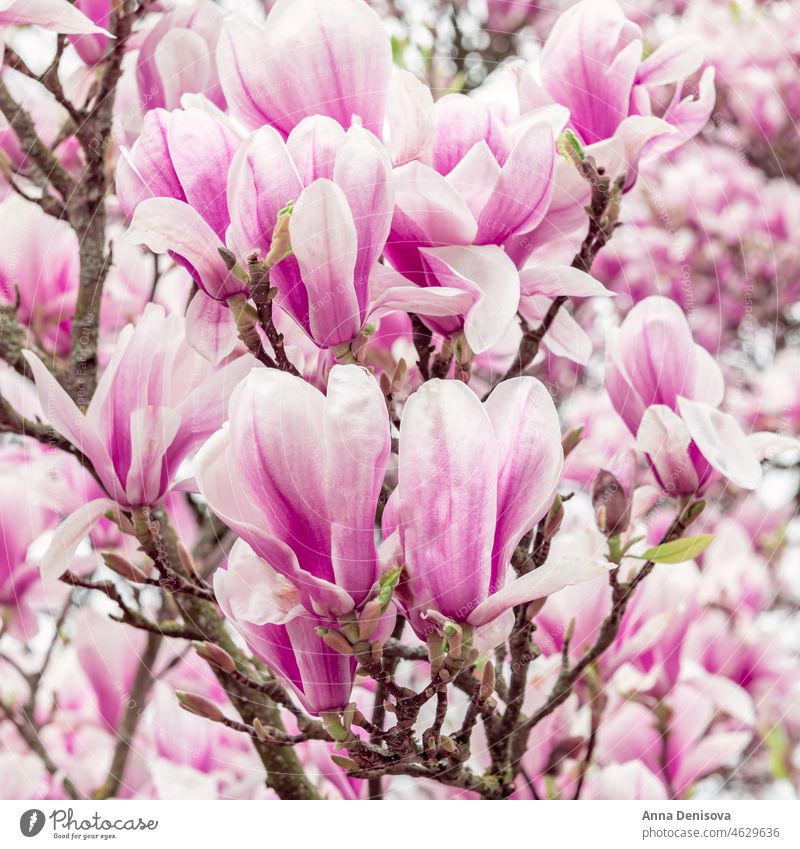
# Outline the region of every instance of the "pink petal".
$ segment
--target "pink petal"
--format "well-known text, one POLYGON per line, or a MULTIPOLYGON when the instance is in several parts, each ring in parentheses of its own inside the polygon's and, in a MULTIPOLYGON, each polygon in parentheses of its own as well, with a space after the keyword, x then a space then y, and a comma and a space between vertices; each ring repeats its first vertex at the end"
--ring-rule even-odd
POLYGON ((436 248, 426 248, 421 251, 430 270, 440 285, 458 288, 474 293, 475 301, 465 318, 464 332, 471 349, 476 353, 481 353, 499 342, 507 330, 515 315, 519 304, 519 277, 515 266, 506 253, 496 245, 479 246, 456 246, 436 248))
POLYGON ((362 317, 356 294, 354 276, 358 250, 358 236, 349 205, 342 189, 330 180, 320 178, 305 189, 295 205, 290 221, 290 233, 292 249, 297 260, 309 298, 309 322, 312 338, 321 347, 331 347, 352 340, 361 329, 362 317))
POLYGON ((490 198, 478 217, 479 227, 476 239, 477 244, 501 243, 515 232, 536 227, 544 217, 553 192, 553 177, 555 158, 555 146, 551 127, 546 124, 537 124, 530 127, 518 141, 503 166, 490 198))
POLYGON ((186 312, 186 336, 190 345, 212 364, 216 365, 233 351, 238 341, 238 335, 231 311, 227 305, 211 298, 199 289, 190 302, 186 312))
POLYGON ((550 508, 563 465, 560 422, 553 400, 544 385, 533 377, 520 377, 498 384, 484 404, 492 424, 499 465, 497 489, 497 525, 495 534, 493 571, 495 576, 504 576, 514 550, 524 534, 540 520, 550 508))
POLYGON ((251 251, 258 250, 260 257, 264 258, 269 250, 278 213, 290 201, 296 201, 302 191, 302 184, 293 162, 279 133, 271 127, 265 126, 253 133, 241 146, 234 157, 227 178, 227 205, 231 213, 230 239, 241 257, 246 258, 251 251))
POLYGON ((576 554, 571 556, 557 557, 549 557, 545 564, 521 577, 516 577, 478 606, 469 616, 469 623, 476 627, 485 625, 516 605, 547 597, 568 586, 593 580, 607 573, 609 568, 609 562, 576 554))
MULTIPOLYGON (((477 224, 469 208, 456 189, 449 184, 446 179, 432 169, 418 162, 411 162, 394 171, 396 210, 412 222, 430 243, 466 245, 472 243, 477 232, 477 224)), ((400 221, 393 222, 393 231, 400 221)))
POLYGON ((387 121, 389 129, 389 147, 393 163, 398 166, 413 160, 418 160, 427 165, 432 165, 435 130, 434 103, 430 89, 410 72, 396 68, 391 76, 387 106, 387 121))
POLYGON ((431 607, 459 621, 465 621, 469 613, 488 595, 491 569, 491 555, 496 517, 497 460, 493 447, 493 432, 489 418, 475 394, 462 382, 434 380, 425 384, 411 396, 404 408, 400 432, 398 515, 407 571, 408 610, 417 619, 431 607))
POLYGON ((638 449, 647 455, 661 484, 668 493, 690 493, 696 491, 700 484, 695 468, 690 458, 691 435, 681 418, 668 407, 661 405, 652 405, 645 410, 638 428, 636 445, 638 449))
POLYGON ((0 9, 0 25, 22 26, 31 24, 53 32, 68 34, 80 34, 99 33, 110 36, 108 31, 98 26, 90 19, 66 0, 18 0, 11 2, 5 1, 0 9))
POLYGON ((347 200, 358 237, 358 254, 355 267, 356 291, 362 316, 366 308, 369 276, 383 250, 390 228, 394 206, 391 182, 392 167, 387 151, 372 134, 357 125, 349 129, 336 157, 333 176, 333 180, 342 190, 347 200))
POLYGON ((705 56, 705 46, 703 40, 697 36, 685 35, 671 38, 662 44, 640 64, 635 81, 640 85, 657 86, 675 82, 691 75, 698 70, 705 56))
POLYGON ((177 110, 171 114, 167 135, 171 159, 188 204, 201 215, 220 239, 224 239, 226 230, 230 220, 226 198, 226 187, 229 167, 240 139, 226 127, 224 123, 216 120, 208 113, 197 109, 177 110))
POLYGON ((728 414, 702 403, 679 397, 678 402, 678 409, 697 447, 709 464, 734 484, 746 489, 755 489, 761 484, 762 472, 758 458, 747 442, 747 438, 734 418, 728 414))
POLYGON ((144 244, 156 254, 172 252, 186 260, 195 272, 197 282, 209 296, 218 300, 224 300, 245 290, 244 284, 228 270, 217 249, 224 246, 198 212, 187 204, 172 198, 151 198, 137 205, 128 233, 133 243, 144 244))
POLYGON ((116 502, 106 498, 102 498, 88 502, 77 509, 57 528, 39 565, 43 580, 54 582, 71 566, 77 547, 88 535, 91 528, 106 512, 118 510, 116 502))
POLYGON ((390 451, 389 423, 385 399, 374 377, 358 365, 334 366, 329 376, 324 415, 324 437, 326 457, 327 513, 332 526, 332 561, 336 583, 348 592, 358 604, 366 598, 376 579, 375 515, 390 451))
POLYGON ((139 506, 154 505, 166 491, 169 481, 162 479, 166 471, 164 461, 167 450, 174 439, 180 426, 180 416, 177 411, 167 407, 148 406, 132 412, 130 423, 131 459, 125 487, 126 498, 129 504, 139 506))
POLYGON ((610 291, 599 281, 584 271, 568 266, 534 264, 523 269, 520 273, 521 296, 542 295, 552 299, 559 296, 576 297, 614 297, 615 293, 610 291))

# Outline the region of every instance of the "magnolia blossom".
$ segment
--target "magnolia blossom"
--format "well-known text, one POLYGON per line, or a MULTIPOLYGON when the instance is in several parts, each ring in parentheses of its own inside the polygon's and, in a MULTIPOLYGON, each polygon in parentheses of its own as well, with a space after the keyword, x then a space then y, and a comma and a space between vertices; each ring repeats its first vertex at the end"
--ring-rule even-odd
POLYGON ((456 622, 479 628, 495 621, 514 605, 547 596, 568 585, 601 575, 606 567, 598 560, 579 556, 548 560, 544 566, 508 581, 509 564, 520 539, 550 510, 563 463, 558 418, 552 401, 542 383, 524 376, 499 385, 484 404, 462 382, 430 380, 407 401, 400 429, 398 484, 383 513, 383 527, 387 554, 403 565, 405 572, 399 591, 405 613, 420 637, 430 634, 434 625, 425 621, 433 612, 456 622), (523 422, 537 421, 536 429, 523 426, 523 422))
POLYGON ((637 439, 638 448, 647 454, 659 485, 669 494, 678 495, 700 493, 707 488, 715 472, 740 487, 753 490, 761 482, 761 473, 758 435, 747 437, 733 417, 719 409, 724 397, 724 379, 721 369, 704 348, 694 342, 685 315, 673 301, 659 297, 649 297, 634 306, 620 327, 610 333, 607 342, 605 382, 607 391, 615 408, 637 439))
POLYGON ((539 64, 540 82, 536 82, 528 69, 519 63, 513 69, 518 81, 520 108, 523 114, 547 104, 556 103, 569 109, 571 127, 592 154, 605 164, 611 173, 626 175, 626 187, 633 185, 640 157, 646 153, 665 152, 678 147, 697 134, 707 122, 714 105, 714 69, 706 68, 699 81, 697 97, 682 97, 685 80, 701 68, 705 48, 699 37, 678 36, 663 43, 645 59, 643 52, 644 37, 640 27, 628 19, 616 0, 582 0, 560 16, 553 27, 541 53, 539 64), (653 95, 660 87, 673 84, 675 88, 672 99, 661 117, 654 117, 653 95))
POLYGON ((183 323, 179 316, 166 316, 162 307, 149 304, 137 326, 128 325, 120 334, 112 358, 84 415, 34 352, 24 352, 34 376, 41 406, 47 421, 89 459, 108 497, 93 501, 72 515, 62 526, 41 566, 44 573, 58 578, 77 544, 95 520, 117 505, 127 508, 156 505, 169 489, 183 459, 218 427, 224 418, 228 398, 238 382, 256 363, 248 354, 216 370, 187 345, 183 332, 183 323))
POLYGON ((237 388, 230 399, 229 422, 203 446, 194 463, 197 485, 213 511, 266 562, 298 590, 305 608, 333 618, 346 614, 367 600, 381 574, 374 538, 375 514, 390 450, 389 424, 383 397, 374 378, 357 365, 335 366, 331 371, 325 395, 299 378, 273 370, 254 370, 237 388))

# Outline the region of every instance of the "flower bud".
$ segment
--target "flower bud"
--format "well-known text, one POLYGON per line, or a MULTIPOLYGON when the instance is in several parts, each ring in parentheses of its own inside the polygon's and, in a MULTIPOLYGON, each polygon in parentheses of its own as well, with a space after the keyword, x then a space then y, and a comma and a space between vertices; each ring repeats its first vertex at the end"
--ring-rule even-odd
POLYGON ((112 571, 123 578, 134 583, 145 583, 147 580, 147 575, 140 569, 121 556, 110 552, 102 553, 102 558, 105 565, 112 571))
POLYGON ((208 699, 200 695, 177 691, 176 696, 178 699, 180 707, 188 712, 208 719, 215 722, 221 722, 224 716, 219 707, 208 699))
POLYGON ((633 484, 636 466, 636 455, 631 449, 616 455, 610 463, 611 469, 601 469, 595 478, 592 493, 592 501, 598 527, 608 538, 626 532, 631 520, 633 484))
POLYGON ((228 652, 219 646, 209 642, 194 642, 193 645, 197 654, 214 666, 227 673, 231 673, 236 670, 236 666, 235 662, 228 652))
POLYGON ((560 529, 564 516, 563 500, 557 494, 552 505, 545 519, 543 529, 543 539, 550 542, 560 529))

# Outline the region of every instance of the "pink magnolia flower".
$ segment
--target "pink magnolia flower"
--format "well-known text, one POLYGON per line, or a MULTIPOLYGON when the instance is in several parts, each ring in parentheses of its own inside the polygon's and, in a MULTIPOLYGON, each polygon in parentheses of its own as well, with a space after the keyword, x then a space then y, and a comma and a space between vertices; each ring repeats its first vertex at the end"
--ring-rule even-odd
POLYGON ((279 290, 278 303, 319 346, 327 348, 350 343, 371 319, 392 308, 423 308, 436 315, 461 309, 468 295, 453 287, 430 295, 375 267, 384 245, 393 208, 388 153, 371 133, 355 124, 346 133, 333 119, 315 116, 300 123, 285 142, 274 128, 264 126, 243 143, 221 120, 196 108, 168 113, 156 109, 146 117, 144 132, 118 168, 117 187, 124 210, 132 216, 131 237, 158 253, 168 252, 190 270, 204 294, 194 297, 187 316, 192 340, 206 336, 212 360, 227 353, 224 321, 231 322, 222 302, 248 293, 241 275, 227 267, 219 252, 224 246, 231 250, 243 268, 253 250, 263 259, 269 253, 279 213, 291 202, 289 229, 292 252, 272 269, 271 281, 279 290))
POLYGON ((529 69, 522 63, 514 63, 511 68, 517 79, 520 108, 522 115, 550 103, 556 103, 569 108, 571 126, 591 154, 613 175, 625 174, 626 189, 635 182, 639 158, 675 149, 697 134, 707 122, 713 109, 715 96, 713 68, 706 68, 699 81, 697 97, 682 97, 684 81, 700 69, 705 50, 700 39, 690 36, 678 36, 665 42, 645 59, 643 53, 643 35, 640 27, 628 19, 616 0, 584 0, 564 12, 555 23, 541 53, 539 67, 541 83, 535 81, 529 69), (673 98, 660 118, 654 116, 654 93, 663 86, 675 84, 673 98))
POLYGON ((305 116, 320 115, 331 117, 348 128, 356 115, 365 128, 381 138, 392 65, 390 41, 378 16, 363 0, 278 0, 269 13, 265 27, 238 13, 226 18, 217 51, 219 79, 232 114, 248 128, 255 129, 267 124, 273 126, 285 137, 305 116))
POLYGON ((724 397, 724 379, 720 368, 705 349, 694 342, 685 315, 673 301, 659 297, 649 297, 637 304, 628 314, 620 327, 610 332, 607 341, 605 381, 608 394, 615 408, 637 439, 637 445, 648 457, 659 485, 670 495, 701 493, 709 486, 714 471, 742 488, 755 489, 762 480, 757 435, 747 438, 734 418, 718 409, 724 397))
MULTIPOLYGON (((677 84, 674 98, 663 117, 679 129, 682 142, 700 130, 708 119, 714 102, 713 71, 706 71, 698 99, 681 100, 682 82, 701 67, 705 51, 701 40, 693 36, 679 36, 665 42, 645 59, 643 55, 643 35, 640 28, 626 18, 623 10, 615 0, 583 0, 560 16, 553 27, 543 49, 540 61, 542 88, 554 101, 569 108, 571 125, 587 145, 614 137, 628 116, 649 116, 652 111, 652 89, 668 84, 677 84)), ((670 147, 681 143, 670 138, 670 147)))
POLYGON ((302 121, 284 141, 276 130, 267 126, 253 134, 240 149, 232 165, 228 183, 229 203, 233 217, 230 240, 236 254, 243 259, 255 249, 262 259, 269 252, 278 215, 290 200, 294 203, 289 224, 292 254, 277 264, 271 272, 271 283, 279 289, 279 303, 320 347, 331 347, 352 341, 367 321, 370 305, 369 281, 374 267, 383 250, 392 214, 391 166, 387 152, 373 134, 355 124, 346 131, 330 118, 314 117, 302 121))
POLYGON ((274 370, 254 370, 231 396, 228 423, 204 445, 193 464, 197 482, 212 511, 250 545, 254 552, 297 588, 305 608, 333 618, 346 614, 366 601, 381 574, 375 543, 375 516, 390 450, 389 424, 384 397, 372 376, 356 365, 336 366, 330 372, 326 395, 297 377, 274 370))
POLYGON ((278 289, 278 303, 320 348, 329 348, 348 344, 381 315, 393 310, 419 311, 437 316, 460 312, 473 298, 455 281, 434 291, 421 290, 377 263, 384 249, 394 207, 394 189, 388 152, 373 134, 356 124, 346 131, 330 118, 320 116, 304 119, 291 131, 285 143, 275 129, 266 126, 252 134, 233 159, 228 180, 228 199, 232 220, 227 240, 242 262, 253 250, 263 259, 270 250, 279 213, 293 200, 289 225, 291 253, 273 267, 270 280, 278 289))
MULTIPOLYGON (((227 569, 219 569, 214 575, 214 587, 218 602, 226 617, 237 629, 255 655, 290 686, 307 711, 314 713, 341 710, 349 703, 357 662, 353 656, 345 656, 327 645, 316 632, 319 627, 336 627, 336 622, 308 611, 301 603, 301 592, 266 562, 255 554, 243 540, 238 540, 231 552, 227 569)), ((382 629, 385 637, 391 630, 392 622, 382 629)))
POLYGON ((457 381, 430 380, 413 394, 404 407, 400 431, 398 485, 382 514, 386 555, 404 566, 404 576, 398 590, 405 612, 418 635, 424 636, 433 629, 424 619, 432 613, 475 627, 487 626, 516 604, 547 596, 566 586, 601 574, 606 567, 593 558, 549 559, 545 565, 514 580, 508 580, 509 564, 520 539, 545 515, 552 503, 563 464, 560 427, 555 407, 545 387, 534 378, 524 377, 502 382, 483 404, 467 386, 457 381))
POLYGON ((385 252, 394 269, 417 285, 434 289, 443 286, 459 288, 469 295, 468 308, 458 315, 438 319, 419 312, 433 331, 446 337, 463 331, 472 350, 478 354, 498 343, 516 314, 520 299, 520 284, 515 264, 503 249, 517 234, 535 229, 543 220, 552 196, 555 155, 553 116, 548 113, 513 127, 507 125, 501 109, 461 95, 448 95, 431 108, 436 126, 429 160, 414 159, 395 169, 396 208, 385 252))
POLYGON ((89 502, 62 524, 41 566, 44 574, 59 577, 75 548, 93 522, 117 504, 125 508, 153 505, 161 500, 170 487, 181 462, 223 422, 228 399, 236 384, 256 363, 248 354, 217 370, 187 345, 180 316, 165 316, 163 308, 150 304, 136 326, 128 326, 120 335, 111 360, 84 415, 36 355, 28 350, 24 353, 34 375, 42 409, 49 423, 90 459, 108 497, 89 502))

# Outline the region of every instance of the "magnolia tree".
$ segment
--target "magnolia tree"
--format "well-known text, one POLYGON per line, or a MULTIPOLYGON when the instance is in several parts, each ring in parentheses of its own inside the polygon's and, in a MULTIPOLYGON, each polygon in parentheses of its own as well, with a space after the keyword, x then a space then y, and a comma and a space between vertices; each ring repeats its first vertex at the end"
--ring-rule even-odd
POLYGON ((361 0, 276 0, 257 19, 205 0, 175 7, 146 0, 8 0, 0 4, 3 30, 0 369, 0 798, 686 798, 692 795, 787 793, 800 767, 797 546, 792 544, 800 404, 797 385, 798 185, 794 182, 796 73, 786 28, 800 20, 787 4, 766 4, 749 27, 727 5, 674 3, 627 11, 612 0, 584 0, 556 16, 532 3, 365 3, 361 0))

